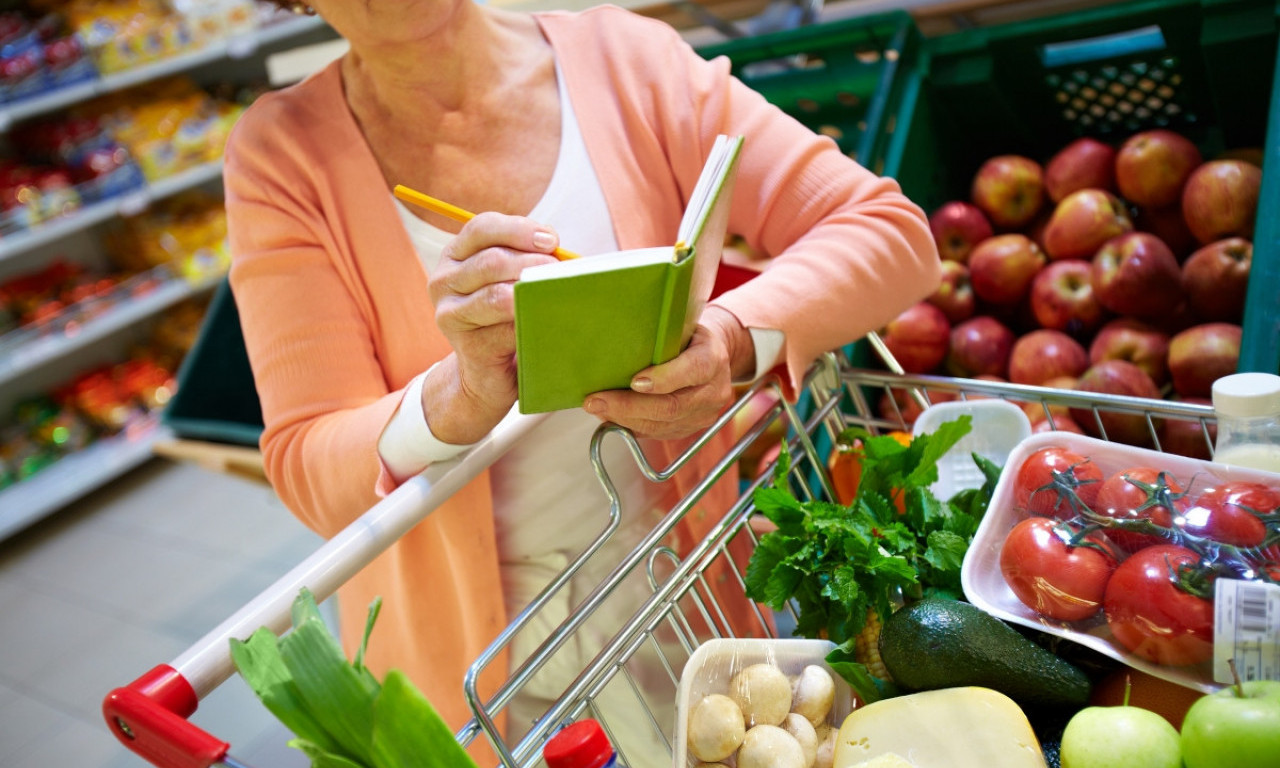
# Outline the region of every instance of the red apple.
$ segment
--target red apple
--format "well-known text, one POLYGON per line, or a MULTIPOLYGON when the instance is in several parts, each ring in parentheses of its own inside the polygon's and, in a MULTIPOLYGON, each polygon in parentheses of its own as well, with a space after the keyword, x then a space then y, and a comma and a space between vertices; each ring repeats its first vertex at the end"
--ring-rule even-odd
POLYGON ((1180 263, 1199 245, 1184 221, 1180 204, 1175 204, 1161 208, 1149 208, 1139 209, 1135 219, 1135 230, 1153 234, 1168 246, 1180 263))
POLYGON ((1144 319, 1156 318, 1171 313, 1184 301, 1180 269, 1176 259, 1164 243, 1150 233, 1130 232, 1109 240, 1099 249, 1092 262, 1092 282, 1096 298, 1102 306, 1118 314, 1144 319))
POLYGON ((1210 397, 1213 382, 1219 378, 1236 372, 1242 335, 1241 326, 1221 322, 1196 325, 1174 336, 1170 342, 1168 364, 1175 392, 1184 397, 1210 397))
POLYGON ((1203 321, 1241 322, 1251 266, 1252 244, 1241 238, 1228 238, 1204 246, 1195 252, 1182 266, 1182 284, 1193 312, 1203 321))
POLYGON ((1085 337, 1094 332, 1106 316, 1106 311, 1094 296, 1091 278, 1091 266, 1089 261, 1070 259, 1050 263, 1036 275, 1031 286, 1030 303, 1037 323, 1044 328, 1062 331, 1077 337, 1085 337))
POLYGON ((1039 385, 1054 378, 1079 376, 1089 367, 1088 354, 1080 343, 1061 331, 1046 329, 1040 329, 1024 335, 1014 343, 1009 360, 1009 380, 1017 384, 1039 385))
POLYGON ((1045 247, 1050 259, 1090 259, 1102 244, 1114 237, 1132 230, 1133 225, 1124 203, 1116 196, 1103 190, 1087 189, 1072 193, 1056 206, 1044 234, 1045 247))
POLYGON ((996 227, 1007 230, 1021 228, 1032 220, 1042 205, 1044 198, 1043 172, 1039 164, 1028 158, 1015 155, 1004 155, 991 158, 982 165, 972 181, 971 200, 996 227))
POLYGON ((1046 193, 1055 204, 1073 192, 1089 188, 1110 191, 1115 190, 1115 166, 1116 150, 1111 146, 1092 138, 1080 138, 1069 144, 1053 156, 1046 165, 1044 173, 1046 193))
POLYGON ((1149 375, 1158 388, 1168 380, 1167 358, 1169 343, 1169 335, 1151 325, 1132 318, 1117 318, 1103 326, 1094 337, 1089 349, 1090 365, 1096 364, 1105 360, 1124 360, 1136 365, 1149 375))
MULTIPOLYGON (((1158 421, 1158 432, 1161 450, 1174 454, 1211 461, 1212 455, 1210 448, 1216 440, 1216 421, 1210 418, 1207 423, 1208 438, 1206 442, 1205 429, 1198 419, 1191 420, 1180 418, 1165 418, 1158 421)), ((1207 398, 1193 398, 1176 398, 1184 402, 1211 406, 1211 400, 1207 398)))
MULTIPOLYGON (((1019 404, 1032 425, 1032 432, 1062 431, 1083 434, 1083 431, 1070 415, 1068 406, 1057 404, 1048 405, 1038 400, 1034 400, 1019 404)), ((1077 389, 1078 378, 1067 376, 1053 378, 1043 382, 1039 386, 1057 389, 1077 389)))
POLYGON ((979 244, 971 254, 969 263, 970 279, 974 293, 984 301, 999 305, 1012 305, 1020 301, 1028 294, 1032 280, 1046 263, 1045 255, 1032 240, 1022 234, 1005 234, 988 239, 979 244))
POLYGON ((969 269, 966 265, 958 261, 945 260, 941 262, 942 278, 938 288, 926 301, 941 309, 950 323, 954 325, 968 319, 974 315, 976 300, 970 281, 969 269))
POLYGON ((1198 241, 1203 244, 1230 237, 1241 237, 1252 240, 1262 174, 1258 167, 1241 160, 1216 160, 1203 164, 1192 173, 1184 188, 1182 198, 1182 212, 1189 229, 1198 241))
POLYGON ((909 373, 927 373, 935 369, 946 358, 950 333, 950 324, 941 310, 926 302, 919 302, 906 310, 889 323, 881 333, 884 343, 905 371, 909 373))
POLYGON ((1006 374, 1009 356, 1016 337, 1009 328, 992 317, 983 315, 973 318, 959 324, 952 329, 946 367, 948 373, 955 376, 973 378, 981 376, 995 376, 1003 378, 1006 374))
POLYGON ((1137 133, 1124 142, 1116 156, 1115 177, 1121 196, 1138 206, 1158 208, 1173 204, 1180 199, 1183 187, 1193 170, 1204 161, 1196 145, 1183 136, 1168 130, 1157 129, 1137 133))
POLYGON ((953 201, 945 204, 931 214, 929 220, 930 228, 942 259, 963 263, 967 262, 970 252, 980 242, 992 236, 992 227, 981 210, 973 204, 962 201, 953 201))
MULTIPOLYGON (((1078 390, 1091 393, 1136 397, 1155 400, 1160 398, 1160 392, 1147 374, 1137 366, 1124 360, 1105 360, 1089 368, 1080 378, 1078 390)), ((1100 407, 1096 419, 1091 408, 1071 408, 1071 417, 1087 434, 1097 437, 1104 437, 1103 432, 1099 428, 1099 421, 1107 439, 1138 446, 1148 446, 1152 444, 1152 437, 1144 414, 1121 412, 1100 407)))

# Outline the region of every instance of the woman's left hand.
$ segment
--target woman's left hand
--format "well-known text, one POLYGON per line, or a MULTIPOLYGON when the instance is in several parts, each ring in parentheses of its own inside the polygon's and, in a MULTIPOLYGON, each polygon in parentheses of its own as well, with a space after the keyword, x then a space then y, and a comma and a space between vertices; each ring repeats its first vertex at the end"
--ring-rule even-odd
POLYGON ((708 428, 734 399, 732 381, 753 371, 755 367, 754 346, 749 333, 731 313, 712 304, 705 309, 689 345, 680 355, 666 363, 645 369, 633 377, 631 390, 610 390, 591 394, 584 403, 586 410, 604 421, 609 421, 629 429, 639 438, 675 439, 689 436, 708 428))

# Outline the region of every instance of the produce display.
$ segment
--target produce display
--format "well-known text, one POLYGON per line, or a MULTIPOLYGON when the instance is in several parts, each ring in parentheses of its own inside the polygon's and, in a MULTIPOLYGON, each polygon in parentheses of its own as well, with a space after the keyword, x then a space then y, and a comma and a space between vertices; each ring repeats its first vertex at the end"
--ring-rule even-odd
MULTIPOLYGON (((989 158, 973 176, 969 199, 951 201, 930 212, 930 225, 943 262, 942 285, 926 301, 905 311, 880 331, 886 345, 907 372, 1000 380, 1092 392, 1207 403, 1211 381, 1236 369, 1261 180, 1260 153, 1236 152, 1207 160, 1196 145, 1173 130, 1155 129, 1132 134, 1113 144, 1082 137, 1046 159, 1007 155, 989 158)), ((1036 432, 1055 428, 1100 437, 1100 427, 1090 415, 1027 408, 1036 432)), ((1140 446, 1152 445, 1151 431, 1132 417, 1114 416, 1103 426, 1109 439, 1140 446)), ((881 415, 913 421, 920 407, 882 398, 881 415)), ((1208 459, 1207 442, 1173 437, 1174 451, 1208 459)), ((934 402, 954 397, 947 393, 930 393, 934 402)))

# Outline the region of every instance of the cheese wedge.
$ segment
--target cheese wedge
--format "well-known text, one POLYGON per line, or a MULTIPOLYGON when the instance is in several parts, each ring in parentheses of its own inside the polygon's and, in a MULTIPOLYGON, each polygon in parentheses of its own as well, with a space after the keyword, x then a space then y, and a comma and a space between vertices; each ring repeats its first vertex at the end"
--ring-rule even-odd
POLYGON ((896 753, 889 752, 856 765, 852 768, 916 768, 918 767, 896 753))
POLYGON ((1047 768, 1038 740, 1022 710, 1004 694, 982 687, 959 687, 924 692, 882 700, 856 709, 845 719, 839 731, 832 768, 853 768, 884 755, 893 754, 916 768, 1047 768))

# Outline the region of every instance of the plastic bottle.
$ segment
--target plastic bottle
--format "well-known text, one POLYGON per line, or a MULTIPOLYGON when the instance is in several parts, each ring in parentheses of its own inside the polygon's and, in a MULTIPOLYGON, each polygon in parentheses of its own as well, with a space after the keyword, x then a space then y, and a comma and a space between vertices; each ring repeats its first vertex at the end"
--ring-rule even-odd
POLYGON ((585 719, 573 723, 558 732, 548 740, 543 749, 543 756, 548 768, 614 768, 618 766, 616 753, 601 725, 595 719, 585 719))
POLYGON ((1280 376, 1266 373, 1239 373, 1220 378, 1212 386, 1212 400, 1217 416, 1217 432, 1214 460, 1221 463, 1276 472, 1280 472, 1280 376))

